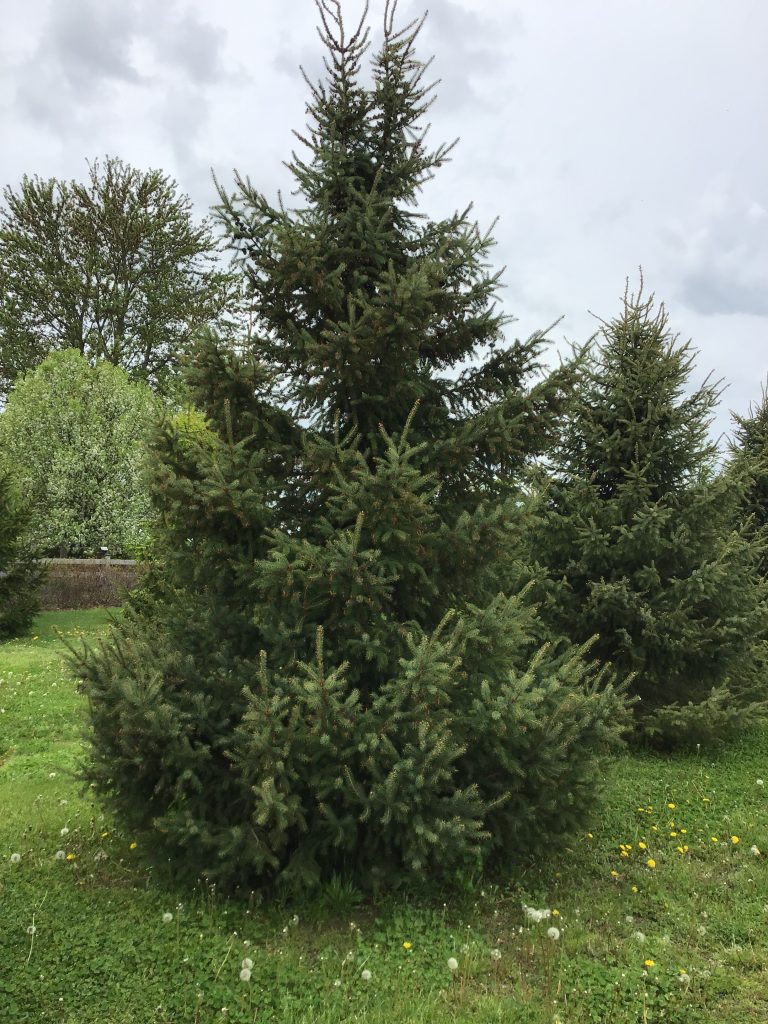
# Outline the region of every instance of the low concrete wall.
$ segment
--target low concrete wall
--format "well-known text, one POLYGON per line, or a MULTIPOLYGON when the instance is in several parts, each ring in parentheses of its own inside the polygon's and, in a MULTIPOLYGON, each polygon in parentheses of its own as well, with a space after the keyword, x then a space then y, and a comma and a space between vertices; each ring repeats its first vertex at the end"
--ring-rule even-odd
POLYGON ((131 560, 72 558, 43 559, 47 573, 40 592, 41 609, 46 610, 78 609, 119 605, 128 591, 136 585, 141 565, 131 560))

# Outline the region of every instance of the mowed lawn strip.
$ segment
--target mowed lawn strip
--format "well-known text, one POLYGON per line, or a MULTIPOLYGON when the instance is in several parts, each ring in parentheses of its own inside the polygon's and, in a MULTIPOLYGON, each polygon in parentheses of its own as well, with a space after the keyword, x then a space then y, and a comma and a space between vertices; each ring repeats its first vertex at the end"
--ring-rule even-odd
POLYGON ((609 766, 605 797, 583 830, 535 864, 517 864, 511 850, 509 873, 495 879, 463 878, 449 894, 423 888, 370 901, 341 878, 307 900, 261 899, 258 892, 227 900, 202 882, 194 891, 175 888, 146 855, 152 837, 125 835, 73 777, 81 751, 86 705, 67 669, 64 638, 98 642, 112 613, 97 610, 41 614, 31 635, 0 647, 0 1020, 81 1024, 235 1021, 324 1022, 558 1022, 718 1021, 722 1024, 761 1024, 768 1019, 768 885, 765 858, 768 847, 768 730, 757 730, 728 747, 669 757, 650 753, 625 756, 609 766))

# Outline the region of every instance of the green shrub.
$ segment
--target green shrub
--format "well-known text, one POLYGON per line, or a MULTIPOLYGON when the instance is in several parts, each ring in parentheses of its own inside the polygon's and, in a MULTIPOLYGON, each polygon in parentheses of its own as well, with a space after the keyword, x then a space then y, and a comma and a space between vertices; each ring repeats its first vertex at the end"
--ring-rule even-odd
POLYGON ((143 475, 149 428, 157 412, 157 403, 146 385, 130 382, 124 370, 103 361, 92 367, 75 349, 52 353, 35 369, 18 380, 0 417, 0 464, 13 467, 30 505, 30 530, 40 551, 47 556, 93 556, 101 546, 107 546, 114 557, 125 557, 148 541, 152 523, 151 503, 143 475))

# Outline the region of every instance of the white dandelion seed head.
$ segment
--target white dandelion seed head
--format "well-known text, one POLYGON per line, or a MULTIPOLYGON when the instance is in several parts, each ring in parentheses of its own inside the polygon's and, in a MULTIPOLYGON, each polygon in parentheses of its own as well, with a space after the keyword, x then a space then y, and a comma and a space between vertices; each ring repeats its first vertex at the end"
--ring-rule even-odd
POLYGON ((757 780, 756 778, 756 785, 761 787, 764 786, 764 781, 762 778, 758 778, 757 780))
POLYGON ((173 920, 173 914, 167 911, 163 913, 162 918, 163 923, 168 924, 173 920))
POLYGON ((626 915, 625 917, 625 921, 628 925, 629 924, 633 923, 634 919, 633 915, 626 915))
POLYGON ((68 835, 70 830, 67 826, 64 826, 60 831, 60 836, 64 836, 68 835))
POLYGON ((334 980, 334 987, 341 987, 341 983, 342 985, 341 979, 338 978, 334 980))
POLYGON ((247 957, 242 960, 241 966, 243 969, 252 970, 253 966, 253 960, 247 957))
POLYGON ((299 923, 299 916, 295 914, 296 915, 293 915, 291 923, 296 927, 299 923))
POLYGON ((37 928, 34 924, 32 924, 27 927, 26 931, 28 935, 32 936, 36 934, 37 928))
POLYGON ((21 856, 19 852, 15 852, 10 855, 10 861, 15 864, 21 862, 21 856))
POLYGON ((760 856, 761 852, 759 848, 755 845, 753 845, 750 849, 751 854, 754 856, 760 856))
POLYGON ((552 926, 547 931, 547 935, 551 940, 555 941, 559 940, 561 934, 559 928, 552 926))
POLYGON ((251 979, 251 969, 247 967, 243 967, 239 973, 239 979, 243 982, 249 982, 251 979))
POLYGON ((372 977, 372 972, 368 969, 364 969, 361 973, 361 979, 366 982, 370 981, 372 977))
POLYGON ((61 849, 56 851, 55 856, 56 860, 64 860, 66 856, 65 851, 61 849))
POLYGON ((645 934, 640 931, 635 931, 633 934, 633 939, 641 944, 645 942, 645 934))
POLYGON ((449 969, 453 972, 458 970, 458 961, 453 957, 449 957, 447 961, 447 965, 449 969))
POLYGON ((678 976, 678 980, 680 984, 685 984, 689 983, 691 979, 689 974, 686 972, 681 972, 678 976))
POLYGON ((502 953, 499 948, 492 949, 490 954, 491 958, 495 961, 500 961, 502 953))
POLYGON ((698 933, 698 934, 703 936, 706 932, 706 927, 703 925, 699 925, 697 929, 698 933))

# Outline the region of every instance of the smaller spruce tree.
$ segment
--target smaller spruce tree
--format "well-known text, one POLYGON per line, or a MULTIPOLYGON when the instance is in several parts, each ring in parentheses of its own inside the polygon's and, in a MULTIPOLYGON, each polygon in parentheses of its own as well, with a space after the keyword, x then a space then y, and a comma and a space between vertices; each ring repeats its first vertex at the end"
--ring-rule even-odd
MULTIPOLYGON (((730 459, 727 471, 733 476, 735 485, 739 488, 741 516, 747 528, 759 544, 763 544, 763 540, 768 538, 768 394, 764 387, 760 402, 751 408, 747 416, 734 415, 736 426, 730 445, 730 459)), ((768 577, 768 545, 763 547, 759 563, 759 571, 762 577, 768 577)))
POLYGON ((43 574, 41 569, 34 559, 33 553, 23 540, 28 528, 28 515, 21 504, 10 474, 0 471, 0 640, 5 640, 18 635, 28 629, 39 607, 39 589, 43 574))
POLYGON ((707 434, 720 392, 711 381, 689 391, 693 354, 670 333, 666 310, 641 294, 625 294, 622 315, 603 325, 601 342, 590 351, 561 439, 550 460, 551 477, 533 538, 534 552, 549 575, 544 611, 554 632, 578 642, 598 633, 594 652, 631 682, 638 733, 664 745, 721 735, 730 727, 740 726, 765 709, 766 589, 757 572, 762 547, 739 521, 738 507, 741 491, 738 481, 719 472, 718 450, 707 434))

